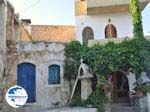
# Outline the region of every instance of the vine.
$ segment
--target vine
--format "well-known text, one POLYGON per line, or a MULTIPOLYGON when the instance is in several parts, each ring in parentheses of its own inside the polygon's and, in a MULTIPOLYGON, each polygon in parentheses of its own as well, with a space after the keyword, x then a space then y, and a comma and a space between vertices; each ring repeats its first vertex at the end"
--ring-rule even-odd
MULTIPOLYGON (((80 42, 76 41, 72 41, 72 42, 67 44, 65 51, 65 56, 66 54, 67 59, 71 60, 71 62, 69 66, 65 67, 65 74, 68 78, 67 74, 68 74, 70 78, 76 76, 74 75, 78 73, 77 72, 79 65, 79 59, 82 58, 83 58, 86 63, 91 67, 94 73, 98 77, 98 81, 101 82, 101 77, 103 77, 107 78, 108 75, 113 72, 120 71, 127 71, 131 68, 136 71, 136 75, 140 74, 143 71, 150 70, 150 41, 145 39, 146 38, 137 38, 130 40, 126 40, 121 43, 116 43, 110 42, 105 45, 94 45, 94 46, 89 48, 89 47, 85 45, 81 45, 80 42)), ((98 98, 103 101, 103 98, 105 98, 105 94, 102 98, 102 96, 99 96, 97 99, 96 97, 99 93, 97 92, 101 92, 98 90, 102 90, 102 87, 101 87, 94 92, 92 98, 95 96, 95 101, 92 102, 96 102, 98 98)), ((104 109, 103 103, 107 103, 107 102, 101 102, 102 104, 97 103, 98 112, 102 112, 103 111, 99 111, 104 109)), ((99 83, 96 85, 98 86, 101 84, 99 83)), ((66 65, 68 64, 67 62, 66 65)))
POLYGON ((132 16, 132 20, 134 28, 133 31, 134 37, 139 37, 144 38, 143 27, 142 22, 142 18, 139 3, 140 5, 139 0, 130 0, 130 11, 132 16))

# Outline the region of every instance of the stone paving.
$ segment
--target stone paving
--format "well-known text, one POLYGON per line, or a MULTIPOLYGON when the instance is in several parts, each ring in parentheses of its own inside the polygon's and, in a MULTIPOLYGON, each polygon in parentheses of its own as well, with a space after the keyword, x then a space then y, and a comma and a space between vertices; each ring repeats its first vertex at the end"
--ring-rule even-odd
POLYGON ((96 112, 96 108, 89 108, 75 107, 63 107, 55 109, 43 109, 35 108, 25 107, 25 109, 21 109, 24 111, 22 112, 96 112))
MULTIPOLYGON (((15 111, 10 110, 13 112, 96 112, 96 108, 90 108, 74 107, 63 107, 52 109, 46 108, 42 108, 29 105, 28 106, 24 106, 24 107, 15 111)), ((132 108, 129 104, 123 103, 115 103, 111 104, 111 107, 110 112, 135 112, 133 108, 133 106, 132 108)))
POLYGON ((112 104, 111 105, 111 112, 135 112, 133 108, 133 107, 126 103, 114 103, 112 104))
MULTIPOLYGON (((30 108, 27 107, 24 112, 96 112, 96 108, 89 108, 75 107, 63 107, 55 109, 44 109, 32 108, 28 107, 30 108)), ((135 112, 133 108, 134 107, 132 107, 128 104, 121 103, 123 104, 119 103, 121 104, 117 103, 116 104, 114 103, 112 104, 111 105, 111 111, 109 112, 135 112)))

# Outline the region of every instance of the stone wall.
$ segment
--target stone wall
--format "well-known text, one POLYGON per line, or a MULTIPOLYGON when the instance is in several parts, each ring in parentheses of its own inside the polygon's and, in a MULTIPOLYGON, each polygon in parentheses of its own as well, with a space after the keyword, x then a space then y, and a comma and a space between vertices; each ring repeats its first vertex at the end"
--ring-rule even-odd
POLYGON ((19 23, 15 22, 14 23, 15 17, 12 5, 5 0, 0 0, 0 39, 1 37, 0 42, 0 108, 3 108, 3 112, 7 111, 9 107, 6 102, 5 99, 5 94, 7 89, 11 86, 15 84, 16 82, 14 78, 15 78, 15 74, 13 69, 14 69, 12 65, 15 64, 15 63, 17 59, 17 51, 15 45, 15 40, 17 40, 13 37, 17 36, 17 38, 19 38, 19 23), (15 25, 16 23, 16 28, 15 28, 14 24, 15 25), (15 31, 18 31, 18 32, 15 33, 15 31))
POLYGON ((14 81, 18 80, 17 79, 16 75, 17 73, 17 65, 18 65, 25 62, 34 64, 36 67, 36 103, 33 105, 45 107, 49 107, 62 106, 67 104, 70 94, 69 82, 68 81, 64 79, 64 69, 63 69, 65 57, 64 55, 64 51, 65 45, 61 43, 46 43, 42 42, 34 43, 34 44, 30 42, 19 42, 16 46, 17 48, 18 54, 18 58, 16 61, 14 58, 15 62, 16 63, 11 64, 13 68, 12 69, 14 74, 13 76, 15 77, 14 81), (55 64, 60 66, 60 72, 61 80, 61 84, 57 85, 48 85, 48 67, 53 64, 55 64))
POLYGON ((14 35, 14 10, 10 3, 8 1, 7 8, 7 25, 6 23, 7 32, 6 36, 7 40, 11 41, 12 39, 13 41, 14 35))
POLYGON ((5 2, 2 0, 0 0, 0 40, 1 38, 0 43, 0 50, 4 52, 6 48, 6 23, 7 19, 6 12, 7 11, 5 2))
POLYGON ((20 24, 20 40, 23 41, 31 41, 32 39, 31 35, 29 34, 27 30, 26 30, 22 24, 20 24))
MULTIPOLYGON (((64 69, 63 69, 65 57, 64 55, 64 51, 65 45, 61 43, 39 42, 33 42, 35 43, 29 42, 30 40, 31 42, 31 37, 27 31, 24 28, 17 18, 17 16, 15 16, 13 7, 5 1, 1 0, 0 1, 0 35, 1 39, 0 44, 0 81, 3 82, 5 78, 5 89, 0 90, 0 101, 2 98, 2 94, 4 95, 8 88, 12 86, 17 84, 17 66, 22 63, 26 62, 34 64, 36 67, 36 101, 33 105, 44 107, 53 107, 67 105, 70 94, 70 89, 69 82, 65 79, 64 78, 64 69), (48 82, 48 67, 53 64, 56 64, 60 66, 60 68, 61 84, 53 85, 49 85, 48 82), (23 38, 27 37, 29 41, 27 42, 19 42, 22 37, 23 35, 23 38)), ((8 105, 4 99, 3 107, 3 111, 5 110, 8 112, 8 108, 12 111, 10 107, 8 105)), ((70 30, 74 31, 74 27, 70 30)), ((0 86, 1 87, 2 83, 0 86)))
POLYGON ((65 42, 63 43, 70 42, 71 40, 75 40, 75 27, 73 26, 68 26, 54 25, 56 26, 50 25, 32 25, 31 28, 31 32, 32 40, 35 41, 53 42, 65 42))
POLYGON ((0 103, 2 102, 3 98, 3 93, 2 84, 3 80, 4 70, 6 67, 6 22, 7 18, 6 13, 7 10, 6 5, 7 4, 6 1, 0 0, 0 103))

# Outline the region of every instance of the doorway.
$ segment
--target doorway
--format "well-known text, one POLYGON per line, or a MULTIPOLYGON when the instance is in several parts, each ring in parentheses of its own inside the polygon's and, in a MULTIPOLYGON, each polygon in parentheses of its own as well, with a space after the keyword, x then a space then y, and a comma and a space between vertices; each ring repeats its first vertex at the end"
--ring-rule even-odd
POLYGON ((21 63, 23 64, 19 64, 17 70, 17 85, 18 85, 24 88, 26 91, 28 95, 27 103, 34 103, 36 100, 36 84, 35 80, 36 82, 35 78, 36 80, 35 76, 36 74, 35 69, 36 71, 35 67, 36 69, 35 65, 34 65, 30 63, 21 63))
POLYGON ((129 87, 128 80, 126 76, 126 75, 121 72, 117 71, 119 72, 114 73, 113 76, 113 80, 114 90, 114 94, 113 101, 117 103, 128 103, 130 101, 129 98, 129 93, 128 95, 129 91, 129 87))

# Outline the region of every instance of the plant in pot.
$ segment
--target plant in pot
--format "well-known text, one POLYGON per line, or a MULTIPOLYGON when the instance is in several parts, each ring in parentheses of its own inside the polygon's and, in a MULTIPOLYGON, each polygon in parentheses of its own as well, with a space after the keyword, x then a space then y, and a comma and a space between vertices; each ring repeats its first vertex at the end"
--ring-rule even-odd
POLYGON ((136 83, 136 89, 135 87, 136 93, 136 94, 138 97, 142 97, 147 95, 148 91, 150 94, 150 83, 146 83, 140 84, 141 83, 136 83))
POLYGON ((146 72, 142 72, 136 83, 136 87, 135 90, 136 90, 137 96, 142 97, 142 96, 146 96, 149 91, 150 93, 150 81, 149 77, 148 77, 146 72))
POLYGON ((142 88, 142 84, 138 83, 136 83, 136 85, 135 89, 137 97, 143 97, 144 95, 142 88))

